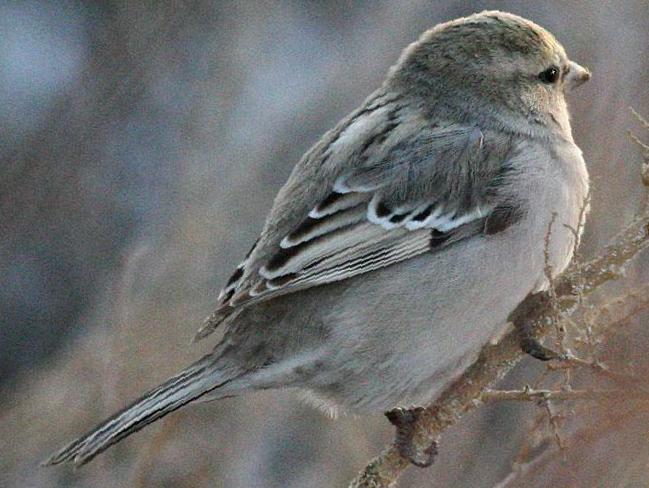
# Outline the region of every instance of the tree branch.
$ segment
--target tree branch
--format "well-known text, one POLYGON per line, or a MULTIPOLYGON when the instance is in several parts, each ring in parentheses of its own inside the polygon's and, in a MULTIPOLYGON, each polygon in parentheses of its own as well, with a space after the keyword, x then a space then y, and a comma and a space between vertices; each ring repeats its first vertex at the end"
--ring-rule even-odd
POLYGON ((649 401, 649 392, 644 390, 591 390, 587 389, 571 390, 559 390, 535 389, 527 388, 522 390, 485 390, 482 394, 480 400, 487 402, 510 401, 563 401, 586 400, 599 401, 629 399, 636 400, 649 401))

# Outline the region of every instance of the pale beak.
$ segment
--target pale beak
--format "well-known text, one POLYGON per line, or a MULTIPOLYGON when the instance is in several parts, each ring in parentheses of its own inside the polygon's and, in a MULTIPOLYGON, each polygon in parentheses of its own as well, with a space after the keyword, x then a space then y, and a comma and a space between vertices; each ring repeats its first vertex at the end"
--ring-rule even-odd
POLYGON ((565 78, 566 87, 570 90, 576 88, 591 79, 591 72, 587 69, 574 62, 570 61, 569 64, 570 69, 566 75, 565 78))

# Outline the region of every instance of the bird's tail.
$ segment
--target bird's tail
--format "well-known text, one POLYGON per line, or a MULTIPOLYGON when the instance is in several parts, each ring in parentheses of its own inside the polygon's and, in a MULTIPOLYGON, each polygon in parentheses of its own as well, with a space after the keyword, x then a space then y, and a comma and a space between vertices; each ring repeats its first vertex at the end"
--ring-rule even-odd
POLYGON ((74 441, 57 452, 46 461, 44 465, 52 465, 67 462, 73 462, 78 465, 82 465, 90 461, 97 455, 124 438, 188 403, 199 398, 207 393, 224 386, 232 380, 232 376, 226 376, 214 367, 214 358, 208 355, 203 358, 177 375, 171 378, 110 418, 85 435, 74 441))

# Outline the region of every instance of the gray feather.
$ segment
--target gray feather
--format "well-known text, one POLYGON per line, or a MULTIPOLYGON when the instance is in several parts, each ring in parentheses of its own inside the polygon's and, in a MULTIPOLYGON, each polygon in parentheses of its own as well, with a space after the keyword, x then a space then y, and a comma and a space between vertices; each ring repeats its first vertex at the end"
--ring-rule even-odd
POLYGON ((433 124, 401 101, 378 104, 374 102, 349 121, 336 137, 332 137, 321 150, 299 164, 275 203, 256 249, 236 274, 239 280, 225 287, 222 308, 240 307, 279 295, 348 278, 394 264, 431 250, 418 231, 424 229, 446 232, 487 216, 498 202, 490 190, 502 171, 504 146, 501 138, 494 137, 493 142, 476 126, 437 122, 433 124), (289 202, 299 201, 312 193, 318 197, 299 210, 291 207, 289 202), (313 160, 320 157, 317 171, 311 172, 313 160), (287 205, 293 212, 287 220, 287 205), (331 172, 333 161, 338 171, 331 172), (299 181, 301 186, 294 186, 293 180, 299 181))
POLYGON ((214 367, 214 358, 208 355, 179 374, 171 378, 101 424, 88 433, 64 447, 49 458, 44 464, 51 465, 71 461, 78 465, 82 465, 90 461, 96 456, 123 438, 141 429, 147 425, 207 393, 225 385, 229 380, 224 378, 214 367))

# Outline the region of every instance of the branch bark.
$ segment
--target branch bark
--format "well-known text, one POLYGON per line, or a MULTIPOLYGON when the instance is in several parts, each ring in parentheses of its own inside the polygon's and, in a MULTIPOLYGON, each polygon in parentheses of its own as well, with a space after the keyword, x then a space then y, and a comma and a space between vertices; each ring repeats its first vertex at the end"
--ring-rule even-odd
POLYGON ((539 390, 527 388, 522 390, 485 390, 481 396, 480 400, 487 402, 510 401, 572 401, 577 400, 608 401, 617 401, 623 399, 629 399, 645 401, 649 401, 649 392, 644 390, 591 390, 587 389, 571 390, 549 390, 545 389, 539 390))
MULTIPOLYGON (((575 262, 556 280, 554 291, 556 301, 552 310, 542 310, 526 300, 517 309, 515 313, 533 320, 535 335, 540 339, 547 333, 553 318, 557 312, 564 320, 575 312, 583 296, 588 295, 606 283, 624 276, 624 266, 649 245, 649 200, 647 194, 634 220, 596 258, 583 262, 575 262)), ((427 449, 437 441, 446 428, 454 424, 467 412, 481 405, 486 391, 512 369, 523 356, 517 331, 511 329, 498 343, 485 345, 477 360, 464 374, 442 393, 435 402, 420 412, 413 426, 412 448, 416 455, 424 456, 427 449)), ((398 447, 393 444, 385 449, 383 453, 373 459, 351 483, 348 488, 386 488, 394 486, 399 477, 411 464, 409 460, 400 454, 398 447)), ((643 153, 643 163, 640 171, 642 182, 649 194, 649 150, 635 138, 643 153)), ((648 123, 636 115, 643 125, 648 123)))

